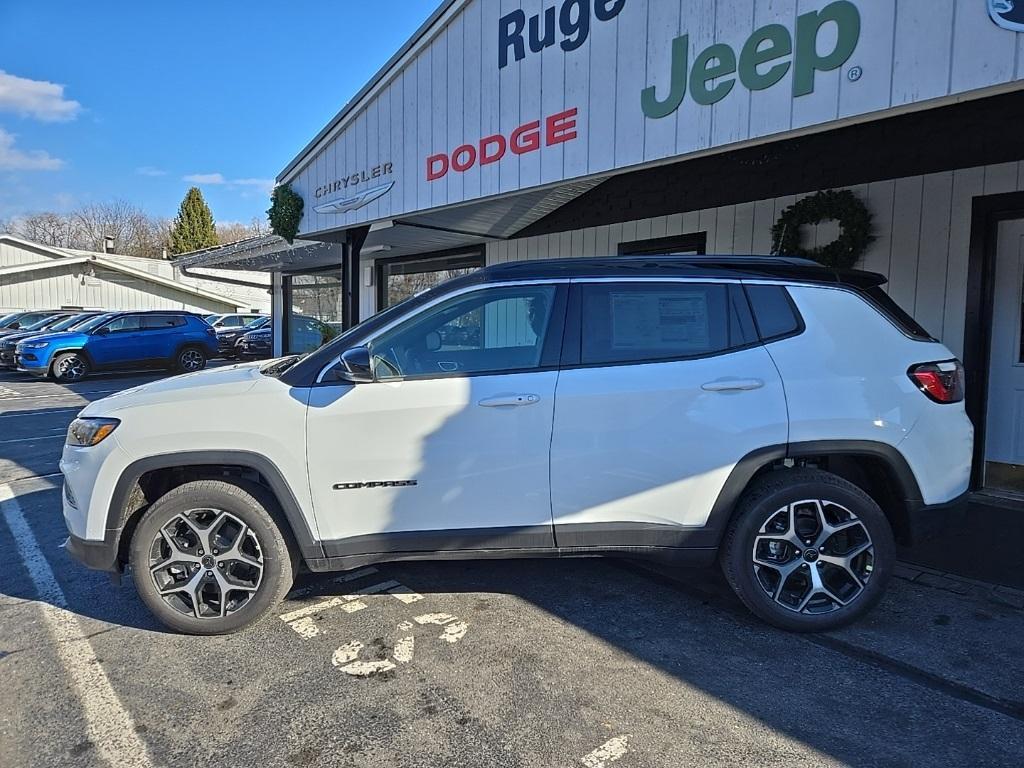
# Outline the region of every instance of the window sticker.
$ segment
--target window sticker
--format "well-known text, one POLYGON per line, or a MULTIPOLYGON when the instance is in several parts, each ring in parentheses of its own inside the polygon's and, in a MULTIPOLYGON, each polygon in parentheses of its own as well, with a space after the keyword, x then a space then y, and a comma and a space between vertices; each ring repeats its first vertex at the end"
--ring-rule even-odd
POLYGON ((612 322, 612 349, 690 350, 710 348, 710 334, 707 294, 702 291, 691 292, 641 293, 609 293, 612 322))

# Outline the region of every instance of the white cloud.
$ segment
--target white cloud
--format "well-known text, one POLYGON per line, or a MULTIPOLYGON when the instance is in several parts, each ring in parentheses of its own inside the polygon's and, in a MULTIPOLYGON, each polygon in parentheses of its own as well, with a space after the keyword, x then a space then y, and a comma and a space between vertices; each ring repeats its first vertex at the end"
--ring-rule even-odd
POLYGON ((184 181, 196 184, 221 185, 233 190, 240 189, 254 188, 269 193, 273 189, 275 181, 271 179, 245 178, 241 179, 230 179, 219 173, 207 173, 205 174, 191 174, 183 177, 184 181))
POLYGON ((49 82, 33 80, 12 75, 0 69, 0 111, 9 111, 24 117, 31 117, 48 122, 56 122, 74 120, 81 108, 79 102, 64 98, 64 85, 49 82))
POLYGON ((15 136, 0 128, 0 170, 57 170, 64 166, 64 161, 58 158, 53 157, 43 150, 22 150, 15 147, 15 136))
POLYGON ((143 176, 156 177, 165 176, 168 172, 151 166, 143 166, 136 168, 136 173, 143 176))
POLYGON ((219 173, 209 173, 207 174, 190 174, 183 177, 184 181, 197 184, 222 185, 226 183, 224 176, 219 173))

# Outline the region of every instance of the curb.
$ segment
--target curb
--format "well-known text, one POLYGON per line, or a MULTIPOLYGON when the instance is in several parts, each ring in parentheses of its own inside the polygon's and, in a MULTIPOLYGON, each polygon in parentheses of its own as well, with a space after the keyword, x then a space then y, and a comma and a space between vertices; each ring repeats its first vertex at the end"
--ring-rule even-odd
POLYGON ((1024 591, 1004 586, 976 580, 901 561, 896 564, 893 574, 896 578, 964 596, 984 599, 999 605, 1019 610, 1024 610, 1024 591))

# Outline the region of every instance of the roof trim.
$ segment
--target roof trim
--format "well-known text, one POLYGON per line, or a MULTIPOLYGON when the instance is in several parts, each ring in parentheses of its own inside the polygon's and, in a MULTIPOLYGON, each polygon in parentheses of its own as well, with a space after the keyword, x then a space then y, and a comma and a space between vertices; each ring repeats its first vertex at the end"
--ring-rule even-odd
POLYGON ((237 308, 241 305, 233 298, 182 283, 125 265, 97 254, 93 255, 69 256, 56 248, 28 241, 9 235, 0 235, 0 242, 10 242, 37 252, 54 255, 52 260, 36 262, 0 268, 0 276, 18 274, 57 268, 76 264, 91 263, 171 289, 231 306, 237 308))
POLYGON ((472 0, 441 0, 440 4, 435 10, 410 38, 371 78, 345 105, 331 120, 288 164, 276 177, 276 183, 281 184, 291 179, 299 165, 311 154, 341 125, 350 114, 357 111, 363 104, 364 99, 381 84, 412 50, 422 41, 441 18, 455 5, 464 6, 472 0))

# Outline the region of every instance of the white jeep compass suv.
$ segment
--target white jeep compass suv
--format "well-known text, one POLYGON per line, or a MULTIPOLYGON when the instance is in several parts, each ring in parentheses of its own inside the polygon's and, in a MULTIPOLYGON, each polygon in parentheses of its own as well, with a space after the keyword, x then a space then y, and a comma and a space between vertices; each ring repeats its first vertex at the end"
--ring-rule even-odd
POLYGON ((895 540, 908 541, 966 499, 972 452, 972 427, 965 413, 962 365, 887 297, 878 274, 833 271, 802 260, 761 257, 655 257, 537 261, 498 265, 452 280, 382 312, 309 355, 184 375, 132 389, 89 404, 70 427, 61 465, 70 552, 92 567, 119 573, 129 565, 141 598, 163 623, 182 632, 209 634, 235 631, 263 617, 287 592, 299 567, 328 572, 388 560, 609 555, 721 566, 740 599, 758 616, 786 630, 831 630, 860 616, 878 601, 894 568, 895 540))

